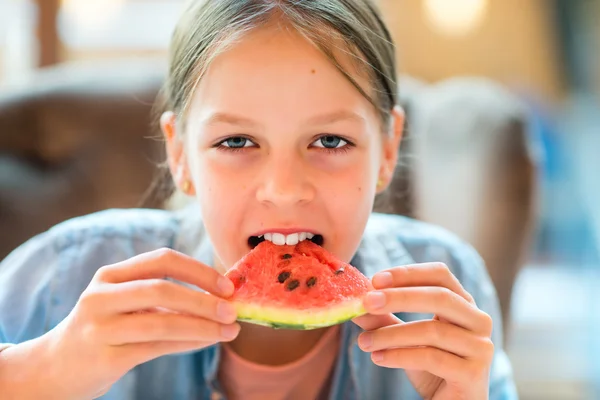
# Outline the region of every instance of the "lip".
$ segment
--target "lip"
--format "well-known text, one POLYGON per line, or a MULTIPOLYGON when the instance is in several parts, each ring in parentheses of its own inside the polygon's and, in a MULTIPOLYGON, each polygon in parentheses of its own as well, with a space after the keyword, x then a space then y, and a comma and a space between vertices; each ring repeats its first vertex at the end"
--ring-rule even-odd
POLYGON ((273 228, 269 229, 265 229, 251 235, 249 236, 262 236, 267 233, 279 233, 284 235, 288 235, 296 233, 305 232, 311 233, 315 235, 316 235, 320 234, 315 231, 315 230, 307 228, 284 228, 286 229, 278 228, 273 228))

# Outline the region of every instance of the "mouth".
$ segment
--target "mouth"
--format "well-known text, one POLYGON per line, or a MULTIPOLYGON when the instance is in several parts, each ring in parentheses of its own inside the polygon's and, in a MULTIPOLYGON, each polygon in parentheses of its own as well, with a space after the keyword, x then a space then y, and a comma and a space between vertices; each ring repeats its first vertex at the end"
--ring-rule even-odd
POLYGON ((286 235, 274 232, 258 236, 249 236, 248 243, 250 249, 254 249, 259 244, 265 241, 269 241, 277 245, 295 245, 305 240, 309 240, 318 245, 322 246, 324 242, 324 239, 322 235, 309 232, 299 232, 286 235))

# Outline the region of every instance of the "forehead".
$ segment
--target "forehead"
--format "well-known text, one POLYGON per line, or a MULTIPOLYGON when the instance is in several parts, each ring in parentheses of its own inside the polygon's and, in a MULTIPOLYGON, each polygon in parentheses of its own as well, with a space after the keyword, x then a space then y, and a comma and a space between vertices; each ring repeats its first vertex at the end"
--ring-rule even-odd
MULTIPOLYGON (((365 118, 377 118, 375 108, 320 50, 296 31, 290 28, 269 26, 252 31, 219 55, 211 62, 196 88, 190 110, 191 114, 204 112, 234 111, 259 118, 274 114, 291 118, 309 119, 314 113, 335 112, 343 109, 358 113, 365 118)), ((343 68, 368 94, 371 90, 368 78, 364 73, 359 72, 351 57, 341 48, 337 51, 336 58, 343 68)))

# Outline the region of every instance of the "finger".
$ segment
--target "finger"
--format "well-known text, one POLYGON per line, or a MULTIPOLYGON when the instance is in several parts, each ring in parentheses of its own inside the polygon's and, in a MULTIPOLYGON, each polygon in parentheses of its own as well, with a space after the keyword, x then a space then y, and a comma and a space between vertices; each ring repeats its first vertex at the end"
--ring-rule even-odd
POLYGON ((170 249, 162 249, 141 254, 119 263, 103 267, 97 272, 97 278, 104 282, 111 283, 118 283, 136 280, 172 278, 183 282, 190 283, 211 293, 228 297, 233 294, 234 287, 232 282, 212 268, 188 256, 170 249))
POLYGON ((352 321, 364 330, 367 331, 373 330, 392 325, 403 323, 403 321, 394 315, 390 314, 378 315, 367 314, 354 318, 352 321))
POLYGON ((185 352, 199 350, 215 344, 217 342, 206 342, 200 341, 180 342, 165 341, 163 342, 150 342, 129 344, 122 347, 126 352, 124 358, 128 360, 127 364, 137 365, 165 355, 185 352))
POLYGON ((429 320, 410 322, 400 325, 389 326, 372 331, 363 333, 359 336, 358 343, 361 350, 371 352, 394 348, 404 348, 428 346, 451 353, 464 358, 483 358, 493 354, 493 344, 489 338, 481 338, 466 330, 457 326, 443 322, 429 320))
POLYGON ((447 352, 435 348, 425 347, 420 348, 400 349, 392 349, 374 352, 371 356, 372 361, 378 366, 390 368, 398 368, 409 370, 426 371, 447 381, 452 382, 465 382, 469 379, 473 379, 474 364, 470 361, 466 360, 447 352))
POLYGON ((491 332, 491 318, 478 308, 447 288, 433 287, 410 287, 406 288, 395 288, 369 292, 365 297, 364 304, 367 312, 376 315, 401 312, 428 313, 434 314, 449 322, 474 332, 488 336, 491 332))
POLYGON ((475 303, 473 298, 463 287, 459 281, 445 264, 441 263, 424 263, 411 265, 401 266, 382 271, 374 275, 372 281, 373 285, 376 289, 380 289, 396 287, 437 286, 446 288, 458 294, 470 303, 475 303))
POLYGON ((135 314, 119 315, 111 319, 104 324, 98 333, 104 337, 108 344, 115 346, 133 343, 168 341, 209 342, 231 341, 236 337, 240 329, 239 324, 222 324, 212 321, 187 315, 167 313, 152 313, 148 314, 135 314))
POLYGON ((207 293, 198 291, 170 281, 158 279, 145 279, 147 280, 132 281, 116 284, 103 285, 96 293, 96 301, 98 305, 102 304, 102 309, 107 313, 123 313, 158 308, 165 308, 180 313, 193 315, 225 323, 233 323, 237 317, 235 307, 227 301, 207 293))

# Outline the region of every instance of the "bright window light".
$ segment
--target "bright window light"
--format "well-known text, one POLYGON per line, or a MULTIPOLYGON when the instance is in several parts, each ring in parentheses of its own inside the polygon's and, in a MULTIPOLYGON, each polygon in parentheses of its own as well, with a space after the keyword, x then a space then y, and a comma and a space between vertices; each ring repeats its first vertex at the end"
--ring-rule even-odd
POLYGON ((82 27, 86 30, 100 30, 114 18, 119 12, 123 6, 124 0, 63 0, 63 11, 70 20, 76 21, 78 25, 82 27))
POLYGON ((489 0, 423 0, 426 16, 428 21, 435 30, 449 36, 463 36, 468 34, 475 30, 484 19, 489 4, 489 0))

